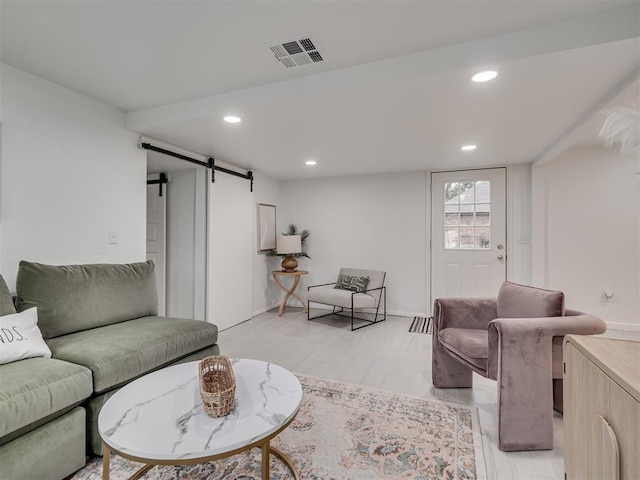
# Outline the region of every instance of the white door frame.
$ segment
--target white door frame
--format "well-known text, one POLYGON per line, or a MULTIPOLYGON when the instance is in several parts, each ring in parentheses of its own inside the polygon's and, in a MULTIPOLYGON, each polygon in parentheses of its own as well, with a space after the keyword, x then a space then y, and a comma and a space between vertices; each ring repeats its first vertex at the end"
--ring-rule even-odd
POLYGON ((429 194, 428 198, 429 204, 429 285, 429 304, 427 311, 432 315, 433 301, 434 303, 433 292, 434 279, 433 256, 434 229, 433 220, 434 216, 433 205, 433 174, 467 172, 476 172, 501 169, 504 170, 504 185, 505 199, 504 220, 505 224, 504 253, 505 257, 504 264, 504 279, 508 279, 508 268, 509 232, 509 219, 508 170, 506 166, 493 167, 462 169, 443 170, 433 171, 429 171, 429 194))
MULTIPOLYGON (((158 301, 158 316, 165 316, 166 312, 166 274, 167 252, 167 236, 166 227, 167 223, 166 206, 167 187, 168 183, 164 184, 155 184, 147 185, 147 194, 146 198, 147 202, 146 219, 147 228, 146 253, 147 259, 149 259, 149 247, 151 242, 154 246, 155 252, 155 270, 158 301), (163 194, 151 197, 155 200, 156 217, 153 224, 154 228, 150 229, 149 219, 150 213, 149 197, 150 189, 156 189, 163 194)), ((156 180, 156 175, 149 175, 146 180, 156 180)))

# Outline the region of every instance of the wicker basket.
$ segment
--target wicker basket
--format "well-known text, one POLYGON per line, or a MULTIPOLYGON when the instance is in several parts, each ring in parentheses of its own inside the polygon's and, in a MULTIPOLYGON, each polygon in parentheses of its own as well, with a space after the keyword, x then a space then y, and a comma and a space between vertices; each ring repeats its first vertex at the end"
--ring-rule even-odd
POLYGON ((201 396, 204 406, 204 410, 209 416, 216 417, 220 417, 228 415, 234 407, 236 384, 235 378, 231 363, 227 357, 218 355, 207 357, 199 363, 199 379, 201 396))

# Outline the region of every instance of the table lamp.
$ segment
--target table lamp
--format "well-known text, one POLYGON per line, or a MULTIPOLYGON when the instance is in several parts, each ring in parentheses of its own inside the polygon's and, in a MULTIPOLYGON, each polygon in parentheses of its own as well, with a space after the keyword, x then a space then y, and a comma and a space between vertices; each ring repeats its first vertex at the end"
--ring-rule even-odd
POLYGON ((301 239, 301 235, 280 235, 277 242, 277 253, 286 255, 281 264, 282 271, 290 273, 295 272, 298 265, 296 258, 291 254, 302 253, 301 239))

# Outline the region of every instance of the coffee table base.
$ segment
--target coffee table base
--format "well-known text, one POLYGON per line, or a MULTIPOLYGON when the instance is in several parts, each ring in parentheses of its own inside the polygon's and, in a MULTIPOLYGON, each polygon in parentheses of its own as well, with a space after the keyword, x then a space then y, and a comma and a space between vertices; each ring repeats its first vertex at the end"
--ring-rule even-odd
MULTIPOLYGON (((272 454, 281 460, 291 472, 295 480, 300 480, 299 473, 289 458, 280 450, 270 445, 270 441, 268 438, 264 443, 257 445, 262 450, 262 480, 269 480, 270 472, 270 455, 272 454)), ((158 463, 148 463, 141 468, 132 475, 128 480, 136 480, 143 476, 146 472, 159 465, 187 465, 201 463, 218 460, 246 451, 247 447, 238 450, 223 454, 205 458, 200 458, 192 460, 176 461, 169 461, 158 463)), ((103 480, 109 480, 110 476, 110 458, 112 453, 137 462, 145 463, 149 460, 136 457, 132 457, 110 448, 107 444, 103 442, 103 480)))

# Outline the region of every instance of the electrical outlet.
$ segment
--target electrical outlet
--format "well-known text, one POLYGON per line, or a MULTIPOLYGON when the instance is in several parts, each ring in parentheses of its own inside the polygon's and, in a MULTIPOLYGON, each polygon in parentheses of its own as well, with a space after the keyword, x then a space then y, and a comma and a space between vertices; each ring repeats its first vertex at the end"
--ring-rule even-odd
POLYGON ((111 244, 117 244, 118 242, 118 232, 114 230, 112 230, 108 232, 108 243, 111 244))

